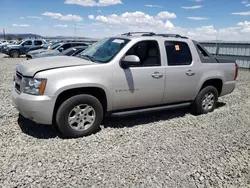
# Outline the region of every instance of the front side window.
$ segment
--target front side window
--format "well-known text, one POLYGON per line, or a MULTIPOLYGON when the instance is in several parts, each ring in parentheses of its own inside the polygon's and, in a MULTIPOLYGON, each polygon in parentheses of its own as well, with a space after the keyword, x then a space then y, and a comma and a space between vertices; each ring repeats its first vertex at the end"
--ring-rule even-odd
POLYGON ((32 45, 32 41, 26 41, 22 44, 25 45, 32 45))
POLYGON ((78 55, 78 57, 90 60, 94 62, 101 63, 106 63, 108 62, 116 56, 121 50, 129 41, 128 39, 112 38, 114 37, 110 38, 107 38, 103 39, 92 45, 88 47, 88 48, 78 55))
POLYGON ((149 66, 159 66, 161 65, 160 58, 159 46, 157 41, 141 41, 134 45, 126 54, 127 55, 135 55, 139 57, 140 61, 140 66, 148 67, 149 66))
POLYGON ((192 57, 190 49, 187 43, 183 42, 173 41, 167 41, 166 40, 165 45, 168 61, 168 66, 177 66, 190 65, 192 62, 192 57))

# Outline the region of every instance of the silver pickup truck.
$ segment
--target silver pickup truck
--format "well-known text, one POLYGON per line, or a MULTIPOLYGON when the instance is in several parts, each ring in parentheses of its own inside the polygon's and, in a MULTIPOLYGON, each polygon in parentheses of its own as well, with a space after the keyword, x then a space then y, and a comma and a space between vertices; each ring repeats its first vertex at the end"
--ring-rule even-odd
POLYGON ((190 106, 192 111, 196 114, 205 114, 213 111, 216 107, 218 97, 230 94, 234 90, 238 73, 238 65, 234 62, 217 59, 212 56, 197 42, 179 35, 147 33, 127 33, 115 37, 105 38, 90 46, 76 57, 69 57, 61 56, 41 58, 27 61, 18 65, 16 69, 12 98, 14 104, 22 116, 41 124, 51 124, 56 125, 62 134, 67 137, 80 137, 92 134, 99 130, 101 122, 105 116, 121 116, 144 112, 169 109, 190 106))

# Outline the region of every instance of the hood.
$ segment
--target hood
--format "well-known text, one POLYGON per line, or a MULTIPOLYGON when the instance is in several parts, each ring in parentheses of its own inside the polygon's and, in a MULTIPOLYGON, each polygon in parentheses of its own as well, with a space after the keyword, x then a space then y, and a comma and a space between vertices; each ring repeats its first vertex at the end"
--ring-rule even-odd
POLYGON ((31 54, 32 56, 32 58, 38 58, 45 57, 54 56, 60 53, 58 50, 47 50, 49 51, 40 52, 42 53, 31 54))
POLYGON ((13 44, 7 44, 7 47, 12 47, 10 48, 15 47, 19 47, 19 45, 13 44))
POLYGON ((44 49, 36 49, 38 50, 33 50, 27 53, 27 54, 31 55, 43 53, 48 51, 50 50, 44 49))
POLYGON ((55 56, 53 57, 46 57, 42 58, 34 59, 29 60, 22 63, 17 66, 17 71, 21 73, 21 74, 25 76, 29 76, 33 77, 34 75, 35 74, 40 71, 58 68, 67 67, 77 66, 84 65, 93 65, 96 63, 79 58, 75 57, 63 56, 55 56))

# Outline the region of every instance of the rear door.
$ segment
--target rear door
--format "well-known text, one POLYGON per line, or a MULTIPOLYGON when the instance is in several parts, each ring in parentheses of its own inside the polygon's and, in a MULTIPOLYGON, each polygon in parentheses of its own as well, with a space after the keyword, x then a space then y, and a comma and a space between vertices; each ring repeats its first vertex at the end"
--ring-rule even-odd
POLYGON ((189 41, 185 42, 181 41, 165 41, 165 52, 167 57, 166 76, 166 80, 164 97, 163 102, 166 103, 171 103, 189 101, 193 100, 196 96, 197 89, 196 89, 200 79, 199 66, 197 66, 198 60, 196 56, 192 56, 191 49, 195 50, 194 46, 189 41))
POLYGON ((43 42, 40 40, 34 40, 34 46, 37 47, 43 45, 43 42))
POLYGON ((114 77, 113 82, 113 110, 117 110, 150 106, 158 105, 162 103, 163 95, 164 91, 165 77, 165 69, 162 65, 160 54, 158 41, 152 40, 137 42, 125 55, 137 55, 140 59, 140 65, 136 66, 132 66, 127 69, 123 69, 121 68, 113 73, 114 77))

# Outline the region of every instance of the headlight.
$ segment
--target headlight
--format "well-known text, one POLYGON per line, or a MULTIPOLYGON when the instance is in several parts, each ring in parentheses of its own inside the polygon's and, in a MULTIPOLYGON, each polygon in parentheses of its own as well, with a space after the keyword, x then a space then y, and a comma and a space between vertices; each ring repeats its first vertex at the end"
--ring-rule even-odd
POLYGON ((34 95, 43 95, 45 90, 47 79, 33 78, 28 78, 24 77, 23 80, 23 93, 34 95))

